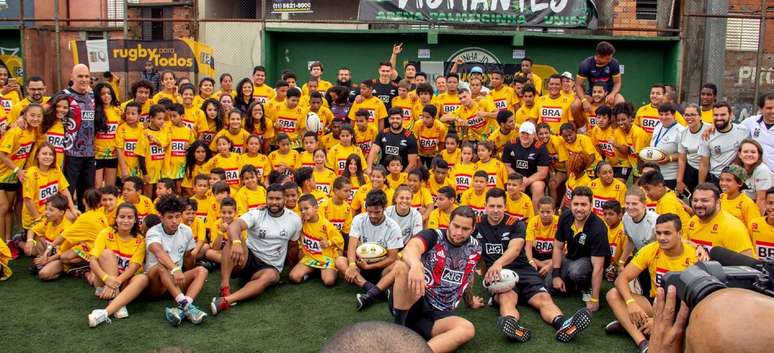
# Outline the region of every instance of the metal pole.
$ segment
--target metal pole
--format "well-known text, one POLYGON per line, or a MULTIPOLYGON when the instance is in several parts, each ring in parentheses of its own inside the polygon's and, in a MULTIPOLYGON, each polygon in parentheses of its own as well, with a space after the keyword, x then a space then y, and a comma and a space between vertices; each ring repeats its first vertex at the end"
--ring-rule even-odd
POLYGON ((127 1, 129 0, 122 0, 123 12, 123 35, 124 39, 128 39, 128 8, 127 1))
MULTIPOLYGON (((23 20, 19 20, 19 43, 21 50, 20 56, 22 59, 22 76, 23 82, 26 82, 27 74, 27 61, 25 60, 26 54, 24 48, 24 37, 25 25, 23 20)), ((20 19, 24 18, 24 1, 20 1, 19 6, 20 10, 19 11, 20 19)))
POLYGON ((59 0, 55 0, 54 3, 55 12, 54 10, 55 30, 55 53, 56 65, 55 80, 57 89, 62 88, 61 81, 62 66, 61 59, 60 31, 59 12, 59 0))
POLYGON ((759 38, 757 54, 756 60, 755 79, 754 81, 755 83, 753 101, 753 106, 755 105, 758 98, 760 85, 761 73, 761 68, 762 64, 765 41, 767 9, 767 1, 761 1, 761 9, 759 31, 759 38))

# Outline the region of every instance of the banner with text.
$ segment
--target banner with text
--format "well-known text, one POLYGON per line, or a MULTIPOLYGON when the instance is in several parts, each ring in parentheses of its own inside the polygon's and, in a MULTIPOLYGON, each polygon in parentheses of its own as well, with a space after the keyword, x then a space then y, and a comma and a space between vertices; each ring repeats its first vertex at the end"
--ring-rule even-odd
POLYGON ((592 29, 597 27, 597 13, 594 1, 590 0, 360 0, 358 19, 362 21, 407 22, 422 22, 448 24, 471 24, 492 26, 496 25, 509 26, 564 27, 584 27, 592 29))
POLYGON ((312 0, 272 0, 272 14, 291 13, 313 13, 312 6, 312 0))
POLYGON ((107 45, 94 45, 98 43, 87 41, 71 41, 74 63, 88 64, 93 72, 111 71, 116 72, 138 72, 143 71, 146 62, 151 61, 158 70, 184 71, 197 72, 203 76, 214 77, 215 73, 213 51, 211 47, 190 39, 159 41, 120 40, 106 40, 107 45))

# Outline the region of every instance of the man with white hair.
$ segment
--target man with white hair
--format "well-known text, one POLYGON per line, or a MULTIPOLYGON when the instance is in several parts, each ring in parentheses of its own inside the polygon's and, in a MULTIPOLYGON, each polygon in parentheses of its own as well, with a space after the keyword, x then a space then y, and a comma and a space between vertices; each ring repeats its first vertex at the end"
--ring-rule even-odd
POLYGON ((95 187, 94 182, 96 170, 94 144, 95 137, 94 116, 94 97, 91 87, 91 75, 88 67, 83 64, 78 64, 73 67, 71 76, 72 86, 60 92, 69 96, 71 114, 70 121, 65 122, 65 149, 64 174, 70 184, 69 189, 76 197, 79 208, 83 211, 82 196, 86 190, 95 187))

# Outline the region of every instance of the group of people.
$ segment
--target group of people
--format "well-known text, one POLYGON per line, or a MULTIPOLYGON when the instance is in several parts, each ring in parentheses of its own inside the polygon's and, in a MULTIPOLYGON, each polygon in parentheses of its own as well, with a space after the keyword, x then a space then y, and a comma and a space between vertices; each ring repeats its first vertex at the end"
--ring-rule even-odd
POLYGON ((210 271, 220 271, 220 294, 209 302, 209 312, 216 316, 278 284, 285 267, 291 284, 319 277, 327 287, 341 279, 362 289, 355 299, 357 311, 387 299, 395 322, 422 334, 434 352, 452 351, 474 337, 476 328, 454 311, 463 298, 471 308, 498 307, 496 326, 510 341, 526 342, 532 334, 519 321, 518 303, 530 305, 556 332, 556 339, 567 343, 588 327, 603 295, 617 319, 606 326, 606 332, 627 332, 644 353, 652 319, 651 303, 663 275, 709 259, 708 250, 716 245, 757 258, 774 257, 774 93, 760 99, 761 114, 734 124, 731 105, 716 101, 717 87, 705 83, 699 104, 680 105, 671 86, 652 85, 649 103, 637 109, 621 95, 622 75, 611 43, 599 42, 594 55, 583 60, 575 77, 569 72, 542 78, 532 71, 532 60, 526 57, 510 83, 502 71, 472 67, 465 83, 459 80, 460 61, 431 85, 416 63, 404 64, 401 78, 396 64, 403 45, 394 45, 390 60, 379 64, 378 78, 353 84, 348 68, 339 69, 336 83, 322 79, 323 64, 311 63, 308 81, 301 85, 296 74, 287 70, 272 88, 266 83, 267 71, 260 65, 234 86, 230 73, 219 76, 219 90, 211 77, 196 83, 167 71, 132 83, 130 100, 119 102, 113 81, 92 83, 88 66, 74 65, 69 87, 48 98, 42 78, 28 77, 24 93, 0 66, 0 259, 2 280, 12 275, 8 262, 21 255, 33 257, 30 271, 45 282, 66 274, 84 278, 108 305, 87 315, 90 327, 128 316, 127 305, 144 292, 149 297, 170 297, 175 304, 165 309, 165 318, 176 327, 186 320, 199 325, 208 315, 194 304, 210 271), (472 293, 476 275, 488 283, 499 281, 503 268, 516 272, 519 279, 514 289, 480 298, 472 293), (585 305, 568 317, 554 304, 553 296, 578 294, 585 305), (362 244, 378 244, 387 254, 374 262, 357 255, 362 244), (662 152, 663 159, 643 159, 639 152, 650 146, 662 152), (232 292, 230 279, 241 278, 243 285, 232 292), (604 280, 614 282, 615 287, 602 294, 604 280))

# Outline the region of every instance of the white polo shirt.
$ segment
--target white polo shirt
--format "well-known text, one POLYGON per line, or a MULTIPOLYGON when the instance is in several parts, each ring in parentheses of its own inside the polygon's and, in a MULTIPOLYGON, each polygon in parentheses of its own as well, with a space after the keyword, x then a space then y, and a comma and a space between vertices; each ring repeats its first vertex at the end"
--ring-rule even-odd
POLYGON ((774 171, 774 125, 767 129, 764 122, 762 114, 746 118, 741 124, 743 126, 749 131, 749 137, 754 139, 762 145, 764 154, 763 159, 769 169, 774 171))

